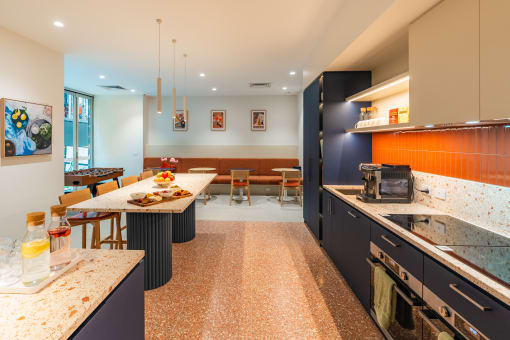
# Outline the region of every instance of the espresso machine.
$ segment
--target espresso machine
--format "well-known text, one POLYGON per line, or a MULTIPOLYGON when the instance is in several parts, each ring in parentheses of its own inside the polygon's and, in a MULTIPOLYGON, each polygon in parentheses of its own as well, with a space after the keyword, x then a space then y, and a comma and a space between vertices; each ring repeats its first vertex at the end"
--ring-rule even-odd
POLYGON ((359 169, 363 174, 363 188, 361 193, 356 197, 361 201, 369 203, 408 203, 412 202, 413 196, 413 178, 410 166, 406 165, 375 164, 365 163, 361 163, 359 169))

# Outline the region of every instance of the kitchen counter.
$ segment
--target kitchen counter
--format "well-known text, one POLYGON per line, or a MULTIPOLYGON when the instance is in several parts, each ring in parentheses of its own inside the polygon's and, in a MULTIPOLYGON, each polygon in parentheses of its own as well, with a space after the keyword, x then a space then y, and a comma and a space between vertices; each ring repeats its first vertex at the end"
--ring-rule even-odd
MULTIPOLYGON (((361 189, 361 186, 336 185, 325 185, 324 189, 331 193, 366 215, 370 218, 402 238, 431 257, 486 291, 503 302, 510 306, 510 289, 486 275, 465 264, 457 259, 438 249, 432 245, 408 231, 380 215, 395 214, 445 214, 444 212, 416 203, 405 204, 365 203, 357 199, 355 195, 344 195, 334 189, 361 189)), ((479 236, 472 235, 473 239, 479 236)))
POLYGON ((79 249, 78 251, 83 258, 78 264, 39 292, 35 294, 26 295, 18 294, 0 294, 0 339, 67 339, 95 310, 133 269, 144 256, 144 251, 114 250, 97 250, 79 249))
POLYGON ((172 185, 176 184, 183 189, 191 192, 193 196, 145 207, 138 206, 129 203, 126 201, 131 200, 130 193, 141 192, 145 193, 166 190, 160 187, 153 181, 155 177, 149 178, 119 189, 83 202, 68 207, 68 210, 73 211, 115 212, 144 213, 183 213, 196 198, 215 178, 217 174, 175 174, 175 180, 172 185))

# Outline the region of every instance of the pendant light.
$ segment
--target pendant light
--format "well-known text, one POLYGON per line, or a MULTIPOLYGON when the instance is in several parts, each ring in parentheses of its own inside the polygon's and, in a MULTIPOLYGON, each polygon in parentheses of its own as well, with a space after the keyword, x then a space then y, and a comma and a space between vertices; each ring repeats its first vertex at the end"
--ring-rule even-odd
POLYGON ((187 54, 184 54, 184 78, 185 76, 184 85, 183 106, 184 119, 187 123, 187 98, 186 94, 187 90, 187 54))
POLYGON ((162 83, 160 75, 160 66, 161 62, 160 45, 161 41, 160 36, 160 27, 162 20, 158 18, 156 21, 158 25, 158 68, 157 89, 157 113, 160 114, 162 113, 162 83))
POLYGON ((173 46, 173 86, 172 90, 173 104, 173 116, 174 122, 177 117, 176 102, 176 96, 175 77, 176 73, 175 66, 175 50, 176 40, 174 39, 172 40, 173 46))

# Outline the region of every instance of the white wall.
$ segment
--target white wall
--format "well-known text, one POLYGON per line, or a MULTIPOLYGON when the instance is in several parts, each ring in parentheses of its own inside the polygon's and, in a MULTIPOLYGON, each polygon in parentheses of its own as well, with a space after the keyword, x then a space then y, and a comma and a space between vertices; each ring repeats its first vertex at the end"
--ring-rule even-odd
MULTIPOLYGON (((171 97, 163 97, 163 109, 164 113, 160 115, 156 113, 156 97, 147 97, 147 109, 145 113, 147 123, 145 127, 145 155, 154 157, 165 155, 180 157, 278 157, 298 158, 298 133, 298 129, 300 117, 298 111, 298 97, 294 95, 283 95, 279 96, 218 96, 188 97, 189 124, 187 132, 179 131, 172 131, 171 108, 171 97), (251 131, 250 124, 250 112, 254 109, 267 109, 266 132, 251 131), (226 109, 226 131, 210 131, 210 113, 211 109, 226 109)), ((178 97, 178 109, 182 108, 181 97, 178 97)))
POLYGON ((127 96, 95 96, 94 103, 94 166, 99 167, 124 167, 124 176, 137 175, 142 171, 143 155, 143 96, 139 95, 131 95, 127 96))
POLYGON ((39 44, 0 27, 0 39, 3 51, 0 55, 0 97, 23 100, 49 105, 53 107, 52 147, 53 153, 49 155, 42 155, 0 160, 0 236, 6 236, 21 238, 26 231, 25 222, 25 216, 27 212, 36 211, 45 211, 49 215, 49 207, 58 203, 58 196, 63 193, 64 179, 63 101, 64 87, 64 61, 63 54, 49 49, 39 44))

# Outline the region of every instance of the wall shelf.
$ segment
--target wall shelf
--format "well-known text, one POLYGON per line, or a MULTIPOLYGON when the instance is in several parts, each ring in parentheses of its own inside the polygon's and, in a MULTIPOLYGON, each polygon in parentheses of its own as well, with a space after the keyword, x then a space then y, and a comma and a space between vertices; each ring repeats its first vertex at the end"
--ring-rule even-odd
POLYGON ((472 122, 456 123, 442 124, 419 126, 413 125, 410 123, 397 124, 391 125, 375 126, 359 128, 348 129, 344 130, 349 133, 378 133, 396 131, 403 131, 412 130, 416 131, 421 130, 428 130, 441 129, 456 128, 475 127, 486 126, 503 125, 507 125, 510 129, 510 119, 499 119, 495 120, 491 120, 472 122))
POLYGON ((388 80, 373 86, 363 91, 357 93, 353 95, 346 98, 346 102, 364 102, 373 101, 387 97, 399 93, 409 90, 409 72, 405 72, 388 80))

